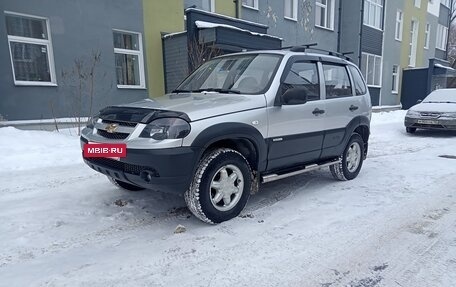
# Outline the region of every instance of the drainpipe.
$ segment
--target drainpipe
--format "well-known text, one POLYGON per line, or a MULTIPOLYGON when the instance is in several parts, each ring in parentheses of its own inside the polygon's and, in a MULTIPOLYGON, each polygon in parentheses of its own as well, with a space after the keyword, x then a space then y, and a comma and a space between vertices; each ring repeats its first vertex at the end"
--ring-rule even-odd
POLYGON ((337 46, 337 52, 342 52, 340 51, 341 39, 341 30, 342 12, 342 1, 339 1, 338 16, 338 29, 337 46))
POLYGON ((239 18, 240 17, 239 12, 239 7, 240 9, 239 4, 240 4, 239 0, 233 0, 233 1, 235 5, 235 18, 239 18))
POLYGON ((448 22, 448 29, 447 38, 446 49, 445 56, 446 60, 448 60, 449 48, 450 38, 451 24, 452 26, 451 20, 453 13, 454 1, 451 1, 450 4, 450 10, 448 22))
POLYGON ((365 5, 363 4, 365 4, 364 0, 361 0, 361 4, 360 19, 359 37, 359 50, 358 61, 358 65, 361 69, 362 50, 362 36, 363 20, 365 5))

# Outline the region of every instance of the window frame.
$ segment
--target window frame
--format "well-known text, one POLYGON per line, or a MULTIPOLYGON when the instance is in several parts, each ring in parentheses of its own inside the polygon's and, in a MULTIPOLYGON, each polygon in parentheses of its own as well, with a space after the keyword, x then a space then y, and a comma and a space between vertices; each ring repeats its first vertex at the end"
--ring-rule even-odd
MULTIPOLYGON (((114 59, 116 54, 122 54, 138 56, 139 64, 138 62, 139 75, 140 85, 121 85, 117 84, 117 73, 115 73, 117 88, 120 89, 146 89, 145 76, 145 66, 143 53, 142 34, 143 33, 131 31, 119 29, 112 29, 113 35, 114 38, 114 32, 118 32, 126 34, 134 34, 138 36, 139 50, 134 50, 118 48, 114 48, 114 42, 113 40, 114 54, 114 59)), ((116 68, 115 66, 114 64, 114 68, 116 68)))
POLYGON ((404 15, 402 10, 398 9, 397 8, 396 14, 396 18, 395 35, 395 40, 400 41, 402 41, 403 37, 403 25, 404 15), (399 35, 397 35, 397 32, 399 32, 399 35))
POLYGON ((202 4, 202 8, 203 10, 211 13, 215 13, 216 9, 215 8, 215 0, 202 0, 205 1, 208 6, 209 6, 207 10, 205 9, 204 8, 204 3, 203 5, 204 1, 202 4))
MULTIPOLYGON (((376 29, 380 31, 383 31, 384 27, 384 19, 385 15, 384 8, 384 0, 380 0, 381 4, 376 3, 376 0, 364 0, 363 23, 363 25, 365 25, 374 29, 376 29), (375 26, 375 19, 373 25, 369 24, 369 21, 367 21, 366 16, 366 9, 367 5, 365 4, 369 4, 369 7, 373 6, 377 8, 378 10, 380 7, 380 27, 375 26)), ((370 13, 367 13, 367 16, 370 17, 370 13)), ((375 18, 375 11, 374 13, 374 20, 375 18)))
POLYGON ((430 41, 431 29, 431 25, 428 21, 425 26, 425 42, 424 49, 429 49, 430 41))
POLYGON ((242 3, 242 7, 243 7, 257 11, 259 11, 259 0, 252 0, 253 2, 253 6, 248 5, 243 3, 243 0, 242 3))
POLYGON ((9 11, 4 11, 5 19, 5 22, 8 15, 41 20, 45 20, 48 39, 39 39, 21 36, 9 35, 7 31, 5 25, 5 29, 7 36, 8 46, 10 57, 14 85, 19 86, 57 86, 56 74, 55 69, 55 63, 53 54, 52 41, 49 18, 45 17, 15 12, 9 11), (50 82, 36 81, 30 81, 16 80, 16 77, 14 65, 13 53, 11 49, 11 42, 15 42, 36 45, 41 45, 46 46, 47 50, 47 57, 49 69, 50 78, 50 82))
POLYGON ((327 61, 320 61, 321 66, 319 67, 321 68, 322 80, 320 80, 320 85, 324 91, 324 99, 327 100, 333 100, 337 99, 353 97, 356 95, 354 85, 354 80, 348 67, 348 65, 340 63, 338 63, 327 61), (326 82, 326 78, 324 74, 325 70, 324 69, 325 64, 327 66, 335 66, 344 68, 346 74, 348 78, 350 85, 351 94, 349 95, 338 96, 334 97, 330 97, 328 98, 326 82))
POLYGON ((326 23, 327 25, 329 21, 329 26, 322 26, 318 24, 317 17, 317 13, 315 13, 315 25, 316 27, 332 31, 334 31, 335 7, 335 1, 333 0, 327 0, 327 4, 323 4, 319 2, 318 3, 318 0, 315 1, 316 9, 320 8, 325 10, 326 23), (332 2, 331 3, 331 8, 329 12, 328 10, 328 1, 332 2))
POLYGON ((297 22, 298 20, 298 0, 286 0, 283 2, 284 4, 284 19, 285 19, 297 22), (285 7, 286 3, 285 1, 291 1, 291 5, 292 11, 291 11, 293 15, 291 16, 289 16, 285 15, 285 7))
POLYGON ((285 82, 292 69, 293 65, 298 64, 311 64, 315 66, 315 70, 318 84, 317 83, 318 89, 318 97, 320 98, 313 100, 308 100, 305 102, 310 102, 319 101, 323 100, 322 86, 322 82, 319 62, 317 61, 306 59, 302 57, 297 57, 295 58, 291 58, 284 68, 276 98, 281 97, 284 93, 284 91, 282 91, 282 85, 286 83, 285 82))
POLYGON ((408 57, 409 59, 408 66, 411 67, 415 67, 416 65, 416 61, 418 49, 418 45, 419 27, 419 22, 416 18, 412 18, 410 28, 410 33, 411 33, 410 37, 409 48, 409 53, 408 57))
POLYGON ((362 52, 362 56, 366 54, 366 67, 361 67, 361 71, 366 82, 367 87, 377 88, 381 88, 382 84, 381 82, 382 78, 383 68, 383 57, 378 55, 362 52), (374 57, 374 67, 373 74, 373 84, 369 84, 368 74, 369 62, 369 57, 374 57), (375 85, 376 76, 377 76, 375 69, 375 64, 377 59, 380 59, 380 67, 378 80, 379 84, 375 85))
POLYGON ((421 0, 414 0, 414 7, 420 9, 421 7, 421 0))
POLYGON ((395 64, 396 65, 393 65, 392 73, 392 77, 394 85, 395 86, 391 88, 393 88, 392 91, 393 94, 398 94, 399 92, 400 73, 400 66, 395 64), (396 72, 394 72, 394 67, 396 67, 396 72), (394 81, 395 79, 395 83, 394 81))
POLYGON ((441 24, 438 24, 437 28, 436 39, 436 49, 438 49, 442 51, 446 51, 446 49, 448 38, 448 27, 445 26, 441 24))

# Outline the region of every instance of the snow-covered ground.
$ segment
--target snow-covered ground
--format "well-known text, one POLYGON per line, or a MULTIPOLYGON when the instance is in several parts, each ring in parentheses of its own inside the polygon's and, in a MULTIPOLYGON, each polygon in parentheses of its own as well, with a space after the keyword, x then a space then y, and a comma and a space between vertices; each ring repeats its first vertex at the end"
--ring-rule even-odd
POLYGON ((64 134, 36 131, 20 131, 13 128, 0 128, 0 286, 326 286, 456 286, 456 160, 439 157, 439 155, 456 155, 456 133, 424 132, 411 136, 406 134, 403 125, 404 111, 373 114, 369 155, 358 178, 349 182, 334 181, 327 169, 264 185, 259 194, 252 196, 243 214, 234 220, 213 226, 204 224, 190 215, 181 197, 150 191, 132 193, 118 190, 103 176, 94 172, 82 163, 78 138, 64 134), (180 224, 187 228, 186 233, 174 234, 174 229, 180 224))

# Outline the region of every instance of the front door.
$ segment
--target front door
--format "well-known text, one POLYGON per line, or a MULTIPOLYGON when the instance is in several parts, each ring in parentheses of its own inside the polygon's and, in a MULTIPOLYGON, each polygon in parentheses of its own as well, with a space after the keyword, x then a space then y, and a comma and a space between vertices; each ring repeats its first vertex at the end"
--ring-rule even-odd
POLYGON ((269 123, 268 140, 269 151, 268 154, 268 170, 279 169, 315 161, 319 159, 321 151, 325 128, 324 123, 326 118, 324 101, 321 100, 321 89, 317 62, 304 61, 299 58, 291 58, 288 63, 281 78, 281 84, 278 91, 276 102, 279 101, 280 103, 268 108, 268 119, 269 123), (291 103, 287 104, 278 100, 288 89, 300 89, 302 92, 302 102, 298 99, 291 103))

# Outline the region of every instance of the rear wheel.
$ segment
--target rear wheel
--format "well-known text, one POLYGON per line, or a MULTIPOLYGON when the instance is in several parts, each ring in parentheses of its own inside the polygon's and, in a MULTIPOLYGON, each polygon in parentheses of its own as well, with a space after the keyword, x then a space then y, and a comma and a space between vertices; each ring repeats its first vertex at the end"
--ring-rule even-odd
POLYGON ((199 164, 194 179, 189 188, 185 193, 185 200, 190 211, 198 218, 204 222, 214 224, 229 220, 239 215, 245 206, 249 198, 252 185, 252 172, 248 162, 243 155, 234 150, 226 148, 222 148, 208 152, 203 158, 199 164))
POLYGON ((408 127, 406 127, 406 132, 412 134, 416 132, 416 128, 408 127))
POLYGON ((135 185, 118 180, 108 176, 109 181, 119 188, 130 191, 138 191, 146 189, 135 185))
POLYGON ((340 158, 340 162, 337 164, 330 167, 331 172, 334 178, 342 181, 351 180, 357 177, 361 169, 364 157, 364 142, 359 134, 355 133, 350 139, 343 153, 340 158))

